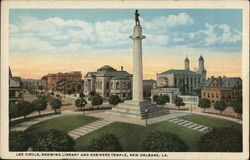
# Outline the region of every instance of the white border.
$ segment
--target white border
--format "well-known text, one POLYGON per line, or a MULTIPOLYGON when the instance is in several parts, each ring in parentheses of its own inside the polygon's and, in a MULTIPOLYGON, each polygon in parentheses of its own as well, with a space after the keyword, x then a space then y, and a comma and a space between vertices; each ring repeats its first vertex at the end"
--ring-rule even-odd
MULTIPOLYGON (((243 153, 218 153, 186 152, 169 152, 167 159, 248 159, 249 153, 249 7, 249 3, 245 1, 188 1, 139 1, 69 1, 51 1, 47 0, 41 1, 16 1, 2 1, 1 10, 1 59, 1 158, 10 158, 15 159, 19 158, 26 159, 68 159, 66 158, 75 159, 82 159, 85 157, 39 157, 35 156, 25 157, 18 157, 14 152, 8 152, 8 108, 5 106, 8 106, 8 41, 9 43, 8 34, 8 28, 9 20, 8 13, 10 8, 80 8, 144 8, 178 8, 182 9, 187 8, 218 8, 243 9, 243 30, 242 34, 243 40, 242 72, 243 86, 243 107, 244 105, 243 114, 243 153)), ((92 158, 101 159, 125 159, 125 157, 86 157, 86 159, 94 159, 92 158)), ((156 157, 131 157, 131 159, 160 159, 156 157)), ((136 154, 141 152, 132 152, 136 154)))

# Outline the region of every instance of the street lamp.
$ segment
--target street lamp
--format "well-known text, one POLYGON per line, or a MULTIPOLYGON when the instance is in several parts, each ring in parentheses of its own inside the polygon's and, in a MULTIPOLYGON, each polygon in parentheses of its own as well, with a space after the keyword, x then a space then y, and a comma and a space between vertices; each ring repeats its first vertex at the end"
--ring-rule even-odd
POLYGON ((147 121, 148 115, 148 109, 145 109, 145 121, 147 127, 148 125, 147 121))

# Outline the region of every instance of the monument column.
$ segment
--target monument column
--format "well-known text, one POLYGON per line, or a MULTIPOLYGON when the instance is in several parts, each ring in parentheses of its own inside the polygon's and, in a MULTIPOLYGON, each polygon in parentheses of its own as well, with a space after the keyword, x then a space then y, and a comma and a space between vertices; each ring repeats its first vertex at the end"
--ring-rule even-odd
POLYGON ((135 27, 134 25, 134 30, 133 35, 130 36, 131 39, 133 39, 133 101, 134 101, 138 102, 143 101, 143 82, 142 57, 142 39, 143 39, 146 37, 142 35, 142 27, 138 25, 136 25, 135 27))

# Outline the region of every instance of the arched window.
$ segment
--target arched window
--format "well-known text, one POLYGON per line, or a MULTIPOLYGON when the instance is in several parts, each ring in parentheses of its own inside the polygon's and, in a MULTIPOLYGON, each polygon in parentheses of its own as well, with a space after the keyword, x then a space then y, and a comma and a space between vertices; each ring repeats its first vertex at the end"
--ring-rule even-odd
POLYGON ((120 89, 119 82, 117 82, 116 85, 116 89, 120 89))

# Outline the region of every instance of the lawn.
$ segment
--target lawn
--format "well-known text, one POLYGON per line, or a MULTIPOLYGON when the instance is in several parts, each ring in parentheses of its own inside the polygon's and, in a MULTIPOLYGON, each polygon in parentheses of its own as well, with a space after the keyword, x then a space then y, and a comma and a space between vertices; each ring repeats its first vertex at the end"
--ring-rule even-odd
POLYGON ((50 119, 39 123, 32 126, 25 131, 25 132, 30 133, 34 135, 38 133, 42 132, 46 130, 52 129, 56 129, 67 132, 74 129, 92 122, 98 119, 94 117, 92 117, 81 115, 76 115, 74 116, 67 116, 50 119))
POLYGON ((143 141, 150 132, 159 131, 169 132, 173 133, 177 135, 183 140, 186 142, 189 147, 189 151, 198 151, 197 144, 201 134, 190 129, 185 128, 172 123, 166 122, 162 122, 155 124, 151 125, 147 127, 131 124, 118 122, 115 122, 107 126, 97 130, 91 133, 77 139, 76 138, 76 143, 75 150, 80 151, 87 151, 87 144, 92 140, 96 138, 105 133, 111 133, 115 135, 119 140, 122 146, 125 151, 141 151, 141 145, 143 141))
POLYGON ((36 115, 29 117, 28 117, 24 119, 12 120, 10 123, 10 127, 12 127, 23 122, 24 122, 38 118, 44 117, 48 116, 55 115, 55 113, 46 113, 42 114, 40 115, 42 116, 36 115))
POLYGON ((240 131, 241 133, 242 131, 242 125, 234 122, 218 118, 211 117, 207 116, 192 114, 194 115, 188 115, 181 117, 179 117, 179 118, 194 122, 195 123, 209 127, 213 128, 222 127, 232 127, 240 131))

